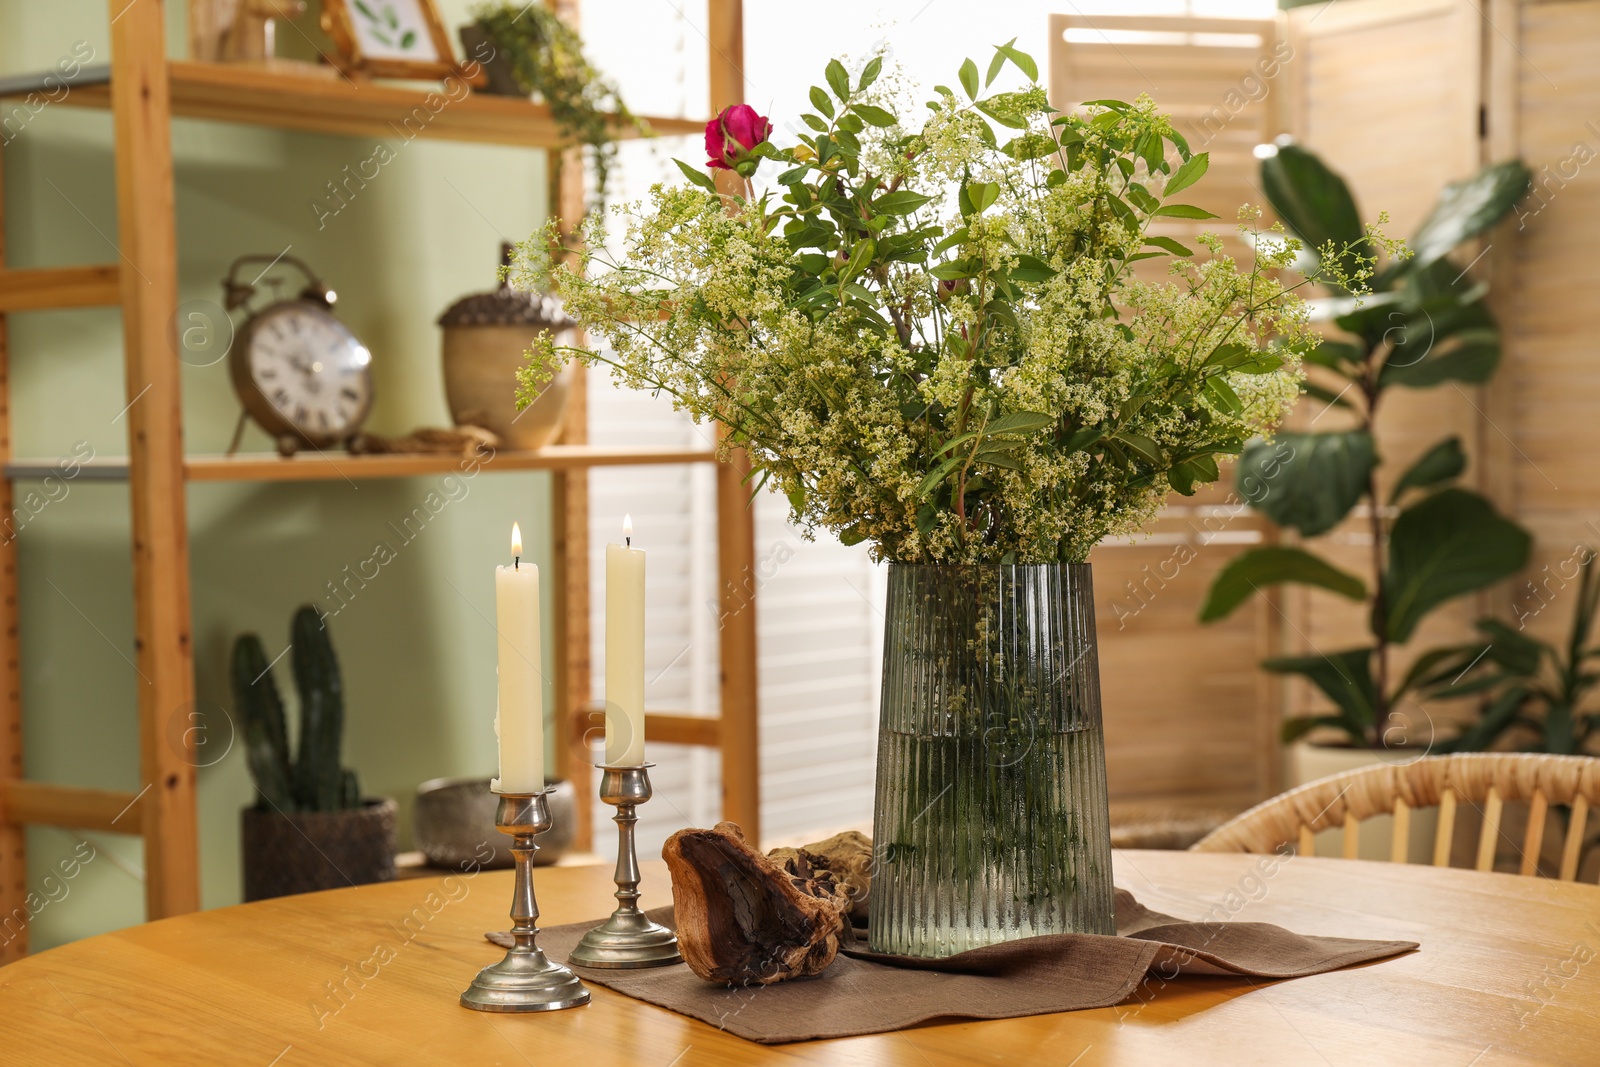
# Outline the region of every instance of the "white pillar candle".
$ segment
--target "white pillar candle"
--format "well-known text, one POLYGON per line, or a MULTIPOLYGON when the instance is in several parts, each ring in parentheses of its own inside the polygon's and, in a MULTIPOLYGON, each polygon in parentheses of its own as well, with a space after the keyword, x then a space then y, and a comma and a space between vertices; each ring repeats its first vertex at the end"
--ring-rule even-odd
POLYGON ((491 786, 496 793, 531 794, 544 789, 544 734, 542 689, 539 578, 537 566, 520 567, 522 549, 519 525, 514 524, 512 537, 513 567, 497 566, 495 577, 498 679, 497 731, 500 776, 491 786))
POLYGON ((625 544, 607 544, 605 608, 605 704, 606 728, 605 763, 609 766, 636 766, 644 764, 645 716, 644 709, 645 553, 631 548, 632 516, 625 518, 624 530, 625 544))

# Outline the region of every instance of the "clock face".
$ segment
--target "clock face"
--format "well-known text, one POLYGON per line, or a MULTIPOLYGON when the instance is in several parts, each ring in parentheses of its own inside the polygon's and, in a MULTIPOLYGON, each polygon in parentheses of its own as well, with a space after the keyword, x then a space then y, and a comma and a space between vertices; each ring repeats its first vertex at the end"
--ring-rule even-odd
POLYGON ((273 304, 251 320, 242 341, 241 360, 235 364, 235 380, 257 420, 271 433, 293 432, 318 445, 336 443, 354 435, 368 413, 372 399, 369 350, 325 307, 306 299, 273 304))

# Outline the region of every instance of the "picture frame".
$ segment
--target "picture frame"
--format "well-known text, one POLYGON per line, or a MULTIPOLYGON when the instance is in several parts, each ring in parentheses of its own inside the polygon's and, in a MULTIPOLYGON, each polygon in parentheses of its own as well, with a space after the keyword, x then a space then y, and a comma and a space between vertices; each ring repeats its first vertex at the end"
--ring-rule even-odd
POLYGON ((322 0, 321 26, 334 43, 350 70, 377 77, 432 79, 448 77, 459 70, 444 23, 433 0, 322 0))

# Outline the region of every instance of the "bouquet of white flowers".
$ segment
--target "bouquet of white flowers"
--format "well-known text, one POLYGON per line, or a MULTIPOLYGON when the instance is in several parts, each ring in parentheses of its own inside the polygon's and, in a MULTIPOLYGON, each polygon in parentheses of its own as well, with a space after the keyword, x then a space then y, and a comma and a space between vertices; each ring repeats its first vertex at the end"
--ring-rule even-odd
MULTIPOLYGON (((652 189, 648 205, 634 205, 620 256, 606 255, 603 221, 594 217, 583 249, 552 257, 552 232, 524 244, 519 281, 554 287, 571 314, 611 346, 577 356, 615 366, 625 382, 662 391, 697 418, 721 421, 761 474, 788 495, 796 522, 834 529, 846 543, 872 541, 879 557, 906 563, 1031 563, 1082 560, 1098 540, 1140 528, 1170 488, 1184 494, 1219 477, 1218 460, 1275 427, 1300 393, 1300 353, 1314 344, 1296 288, 1318 278, 1359 293, 1376 257, 1357 247, 1315 249, 1319 266, 1291 286, 1276 275, 1303 253, 1294 239, 1257 230, 1254 211, 1241 211, 1241 229, 1256 251, 1248 270, 1227 255, 1215 234, 1199 238, 1207 256, 1150 231, 1152 220, 1215 217, 1174 199, 1206 174, 1208 155, 1193 152, 1151 101, 1096 101, 1069 115, 1049 107, 1042 87, 984 95, 1009 62, 1033 82, 1037 67, 1026 54, 1000 46, 983 82, 971 59, 959 70, 960 94, 941 85, 920 122, 883 85, 881 56, 853 76, 835 59, 801 119, 810 130, 788 148, 770 141, 771 123, 744 104, 726 110, 707 126, 708 170, 727 172, 722 192, 707 171, 678 162, 690 184, 652 189), (1157 256, 1172 260, 1165 278, 1139 279, 1132 266, 1157 256), (773 186, 758 192, 752 180, 764 162, 783 166, 773 186)), ((525 397, 539 387, 542 366, 567 354, 548 341, 522 377, 525 397)), ((1388 241, 1373 227, 1362 244, 1388 241)))

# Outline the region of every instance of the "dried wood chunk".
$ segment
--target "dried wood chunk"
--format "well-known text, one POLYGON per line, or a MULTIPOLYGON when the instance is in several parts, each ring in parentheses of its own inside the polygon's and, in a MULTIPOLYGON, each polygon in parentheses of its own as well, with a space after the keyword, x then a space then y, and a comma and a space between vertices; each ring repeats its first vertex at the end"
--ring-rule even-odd
POLYGON ((851 830, 839 833, 823 841, 794 848, 772 849, 767 855, 794 876, 832 882, 836 887, 836 893, 848 894, 851 902, 849 917, 857 926, 866 924, 872 865, 872 840, 860 832, 851 830))
POLYGON ((818 973, 833 961, 846 930, 850 899, 831 878, 820 880, 792 873, 751 847, 736 824, 724 821, 713 829, 686 829, 671 836, 662 848, 671 876, 680 951, 693 972, 705 980, 732 985, 763 985, 818 973))

